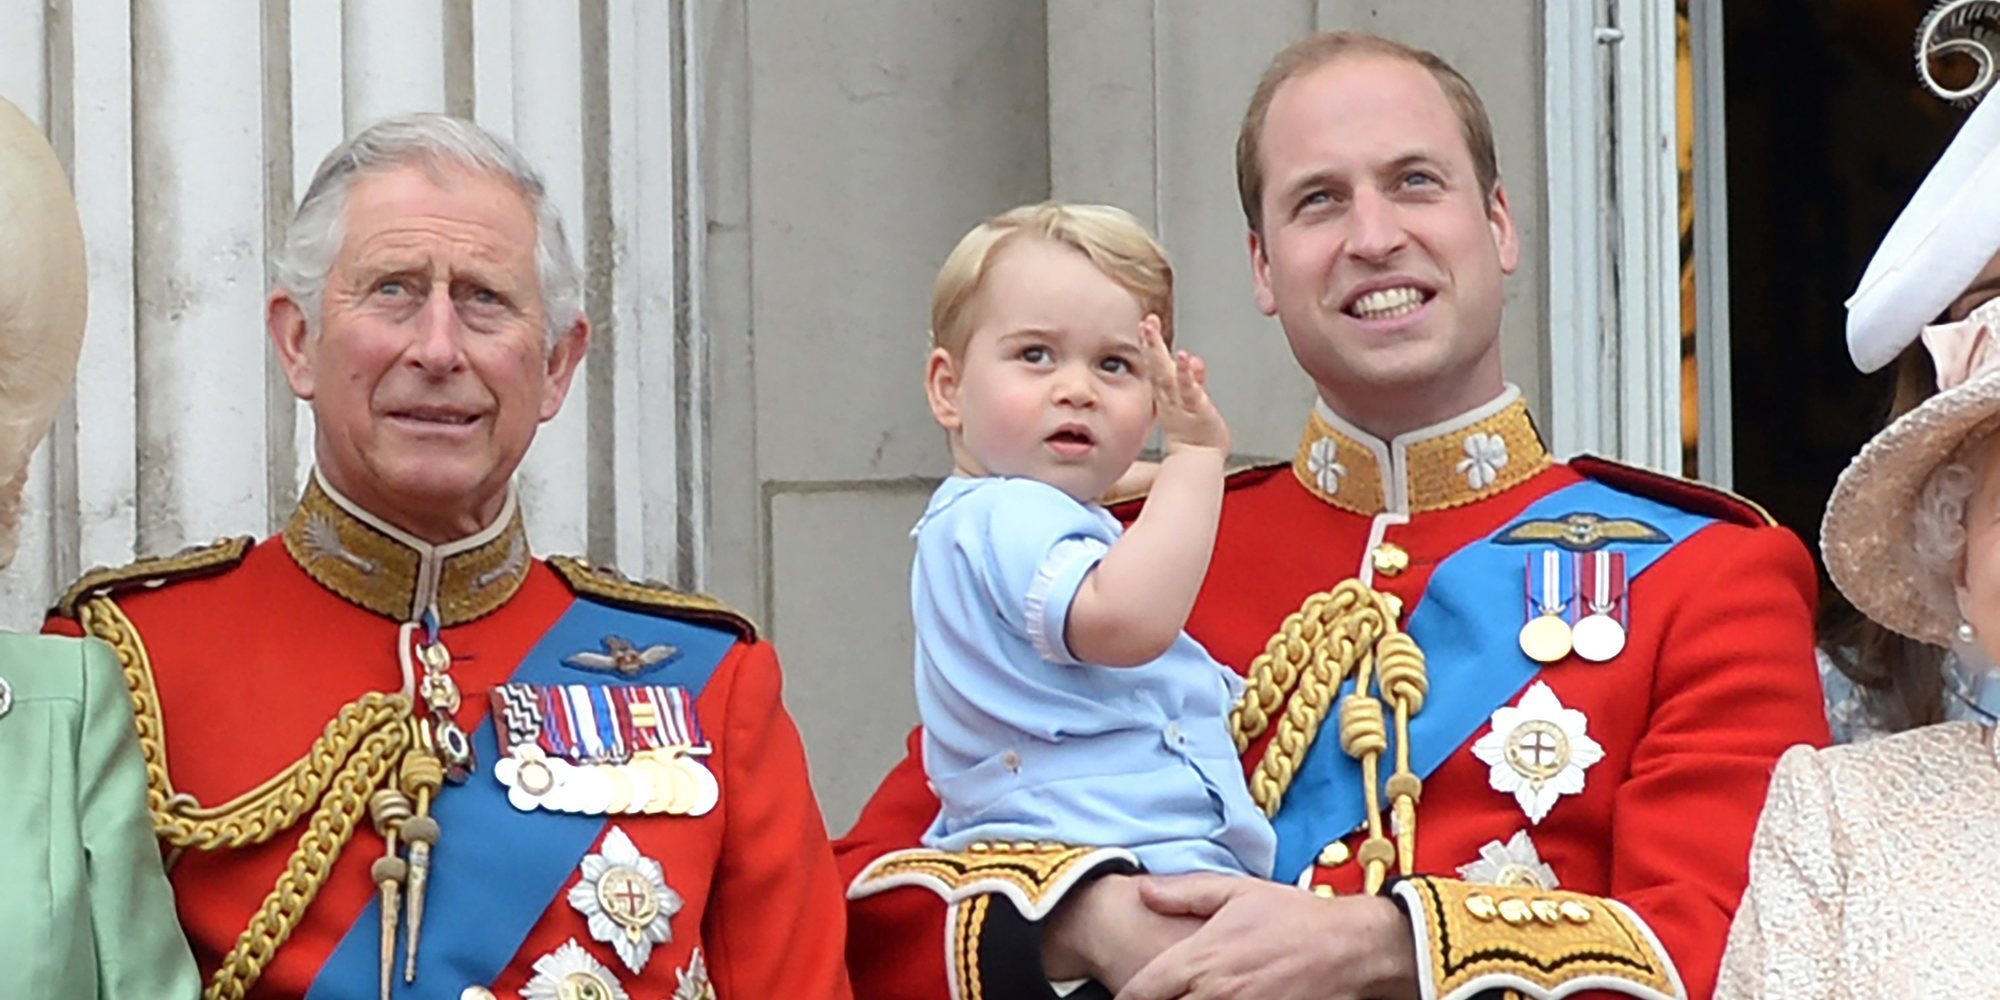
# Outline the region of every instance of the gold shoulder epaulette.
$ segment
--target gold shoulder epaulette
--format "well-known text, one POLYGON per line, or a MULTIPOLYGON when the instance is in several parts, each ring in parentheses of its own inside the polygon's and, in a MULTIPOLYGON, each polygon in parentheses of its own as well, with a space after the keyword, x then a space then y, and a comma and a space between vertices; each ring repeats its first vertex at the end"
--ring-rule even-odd
POLYGON ((1596 456, 1580 455, 1566 463, 1573 469, 1588 478, 1600 481, 1627 492, 1671 504, 1682 509, 1738 524, 1756 527, 1774 526, 1778 523, 1761 505, 1737 494, 1713 485, 1596 456))
POLYGON ((592 564, 573 556, 555 556, 548 559, 548 564, 577 595, 623 608, 670 617, 689 619, 734 631, 746 641, 757 639, 757 626, 747 615, 708 595, 678 590, 657 581, 633 581, 611 567, 592 564))
POLYGON ((144 587, 155 587, 174 581, 210 575, 232 568, 242 560, 256 542, 250 536, 219 539, 211 544, 192 546, 170 555, 144 557, 124 566, 95 568, 85 573, 60 598, 53 609, 54 613, 66 618, 75 618, 78 604, 86 598, 144 587))

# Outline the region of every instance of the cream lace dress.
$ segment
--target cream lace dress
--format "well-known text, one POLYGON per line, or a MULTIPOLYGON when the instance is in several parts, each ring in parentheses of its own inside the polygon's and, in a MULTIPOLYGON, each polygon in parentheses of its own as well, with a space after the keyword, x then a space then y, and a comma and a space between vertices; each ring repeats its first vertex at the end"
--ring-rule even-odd
POLYGON ((1731 930, 1715 1000, 2000 996, 2000 901, 1989 888, 2000 871, 2000 770, 1991 733, 1975 723, 1949 722, 1859 744, 1820 750, 1797 746, 1780 758, 1752 849, 1749 884, 1731 930))

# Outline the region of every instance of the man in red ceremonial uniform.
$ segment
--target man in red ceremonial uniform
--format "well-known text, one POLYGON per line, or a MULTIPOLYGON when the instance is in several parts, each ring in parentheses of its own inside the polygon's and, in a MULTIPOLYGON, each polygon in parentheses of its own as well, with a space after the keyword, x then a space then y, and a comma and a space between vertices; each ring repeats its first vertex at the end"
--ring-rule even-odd
POLYGON ((578 272, 540 177, 511 146, 463 120, 427 115, 382 121, 335 150, 319 168, 288 231, 269 308, 269 330, 294 391, 315 409, 317 469, 285 532, 258 544, 246 538, 85 576, 60 602, 49 629, 100 636, 118 648, 137 710, 156 828, 169 850, 181 916, 213 997, 846 998, 843 904, 798 736, 781 703, 777 658, 746 619, 718 603, 566 559, 531 558, 511 479, 539 424, 556 415, 589 339, 578 272))
POLYGON ((1223 876, 1145 877, 1119 845, 985 844, 962 856, 912 848, 938 808, 913 747, 836 850, 850 887, 850 967, 862 994, 878 998, 1118 996, 1123 1000, 1617 995, 1708 997, 1772 764, 1786 746, 1826 741, 1812 654, 1813 567, 1799 542, 1746 501, 1694 484, 1596 460, 1554 462, 1499 367, 1502 285, 1519 252, 1487 117, 1470 84, 1435 56, 1369 35, 1315 36, 1277 55, 1252 99, 1238 144, 1238 170, 1259 307, 1276 317, 1320 396, 1293 462, 1231 477, 1210 576, 1187 628, 1220 660, 1246 674, 1249 690, 1232 718, 1251 792, 1279 832, 1277 883, 1223 876))

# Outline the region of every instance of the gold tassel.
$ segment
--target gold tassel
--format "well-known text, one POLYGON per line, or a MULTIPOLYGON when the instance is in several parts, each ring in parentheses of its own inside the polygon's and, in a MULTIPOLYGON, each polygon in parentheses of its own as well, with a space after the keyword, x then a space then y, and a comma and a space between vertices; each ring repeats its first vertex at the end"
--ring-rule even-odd
POLYGON ((397 839, 401 827, 411 816, 411 805, 407 797, 395 789, 385 788, 376 791, 370 798, 370 812, 375 829, 385 838, 386 852, 371 866, 371 876, 379 887, 381 906, 380 980, 380 1000, 391 1000, 401 885, 407 874, 407 865, 398 855, 397 839))
POLYGON ((404 979, 406 983, 414 982, 431 852, 441 833, 438 824, 428 813, 433 794, 441 787, 443 780, 443 764, 426 748, 414 748, 404 758, 399 781, 404 793, 415 799, 415 814, 403 822, 400 835, 409 845, 408 917, 406 923, 406 949, 404 979))

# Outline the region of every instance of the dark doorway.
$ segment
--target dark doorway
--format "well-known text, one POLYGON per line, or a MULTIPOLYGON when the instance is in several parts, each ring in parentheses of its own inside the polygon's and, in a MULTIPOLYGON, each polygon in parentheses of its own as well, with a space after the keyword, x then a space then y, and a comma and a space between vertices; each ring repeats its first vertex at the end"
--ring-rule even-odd
POLYGON ((1724 4, 1730 318, 1735 490, 1762 504, 1817 552, 1818 524, 1834 479, 1886 415, 1894 369, 1863 377, 1856 372, 1845 349, 1843 305, 1884 233, 1967 114, 1933 96, 1917 81, 1913 45, 1919 23, 1932 4, 1923 0, 1734 0, 1724 4))

